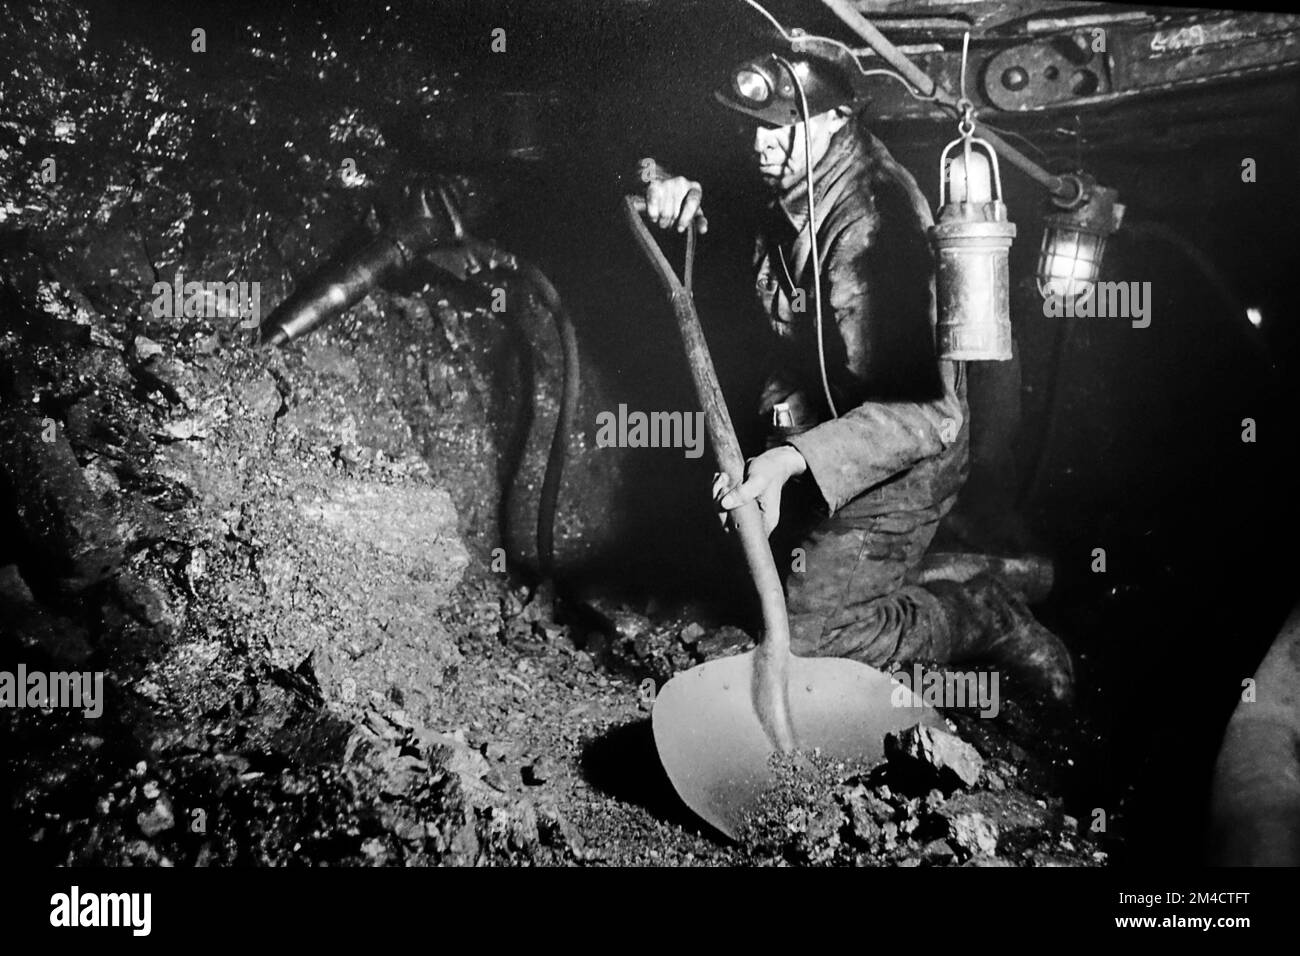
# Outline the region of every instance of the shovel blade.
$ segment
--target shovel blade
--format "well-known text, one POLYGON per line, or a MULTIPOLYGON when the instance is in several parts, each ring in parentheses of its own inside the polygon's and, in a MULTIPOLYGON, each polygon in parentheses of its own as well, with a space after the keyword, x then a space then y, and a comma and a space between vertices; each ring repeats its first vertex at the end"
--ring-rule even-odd
MULTIPOLYGON (((746 814, 775 780, 768 760, 777 751, 761 726, 753 701, 754 656, 752 652, 706 663, 673 677, 656 695, 652 716, 654 738, 663 766, 681 799, 699 816, 730 838, 736 839, 746 814)), ((799 750, 820 749, 823 754, 836 760, 873 762, 883 756, 883 736, 922 722, 942 726, 942 719, 901 684, 875 668, 846 659, 791 657, 788 684, 791 717, 799 750)))

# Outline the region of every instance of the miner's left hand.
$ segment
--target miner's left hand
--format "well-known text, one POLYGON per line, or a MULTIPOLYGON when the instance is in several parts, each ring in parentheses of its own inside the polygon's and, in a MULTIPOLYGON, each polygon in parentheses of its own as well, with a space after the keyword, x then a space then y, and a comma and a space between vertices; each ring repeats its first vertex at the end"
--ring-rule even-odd
MULTIPOLYGON (((784 445, 769 450, 747 462, 744 480, 738 488, 731 489, 729 480, 725 474, 715 475, 713 490, 714 501, 725 511, 731 511, 752 500, 757 500, 764 519, 764 530, 769 536, 776 527, 780 518, 781 493, 787 481, 806 472, 807 464, 802 455, 792 446, 784 445)), ((725 524, 728 516, 724 514, 721 518, 725 524)))

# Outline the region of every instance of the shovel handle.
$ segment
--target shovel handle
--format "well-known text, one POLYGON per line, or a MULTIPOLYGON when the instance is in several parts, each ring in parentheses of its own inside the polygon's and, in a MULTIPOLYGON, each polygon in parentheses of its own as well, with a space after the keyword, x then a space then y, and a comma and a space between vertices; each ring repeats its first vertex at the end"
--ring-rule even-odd
MULTIPOLYGON (((783 753, 796 748, 788 701, 789 625, 783 590, 756 500, 731 511, 760 603, 765 629, 764 637, 755 653, 753 693, 756 709, 771 742, 783 753)), ((633 235, 651 263, 669 299, 685 350, 695 389, 705 415, 705 422, 719 468, 736 487, 743 481, 745 461, 731 421, 692 296, 675 273, 642 219, 646 206, 640 196, 625 197, 625 213, 633 235)))
MULTIPOLYGON (((683 278, 680 284, 688 294, 693 292, 693 277, 695 253, 698 236, 707 226, 707 221, 703 214, 697 212, 687 231, 683 273, 683 278)), ((647 205, 643 196, 631 195, 626 199, 643 218, 647 212, 647 205)), ((667 267, 667 262, 661 255, 657 267, 661 265, 668 268, 668 274, 675 276, 671 267, 667 267)), ((654 250, 659 250, 658 243, 653 243, 654 250)))

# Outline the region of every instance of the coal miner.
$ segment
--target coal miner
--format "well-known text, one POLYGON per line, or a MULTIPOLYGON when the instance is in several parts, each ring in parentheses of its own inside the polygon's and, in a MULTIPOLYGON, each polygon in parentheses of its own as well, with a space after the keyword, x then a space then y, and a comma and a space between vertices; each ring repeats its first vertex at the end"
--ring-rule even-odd
MULTIPOLYGON (((869 114, 840 63, 788 49, 755 57, 736 67, 715 97, 754 123, 753 158, 773 197, 755 255, 757 297, 768 333, 768 372, 758 411, 771 425, 767 450, 748 460, 743 483, 734 488, 717 475, 712 490, 721 515, 756 498, 779 555, 801 555, 786 581, 793 649, 798 655, 847 657, 886 670, 906 663, 976 661, 1002 669, 1058 703, 1072 697, 1073 667, 1067 647, 1036 620, 1018 593, 987 572, 966 581, 918 581, 918 566, 967 476, 969 425, 964 364, 936 358, 933 273, 927 237, 930 209, 912 177, 869 130, 869 114)), ((703 186, 690 178, 664 173, 646 189, 647 216, 661 228, 684 230, 702 208, 703 186)))

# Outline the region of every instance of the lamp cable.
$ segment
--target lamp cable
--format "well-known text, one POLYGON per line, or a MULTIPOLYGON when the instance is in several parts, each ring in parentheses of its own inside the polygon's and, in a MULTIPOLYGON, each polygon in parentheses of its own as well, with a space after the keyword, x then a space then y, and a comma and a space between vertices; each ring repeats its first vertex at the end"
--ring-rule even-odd
POLYGON ((776 60, 790 75, 798 95, 801 116, 804 127, 805 170, 807 189, 808 219, 806 225, 809 231, 814 288, 814 298, 816 339, 822 387, 832 418, 838 418, 839 414, 830 389, 827 372, 824 341, 820 259, 815 206, 814 182, 808 108, 804 88, 793 65, 781 56, 775 56, 776 60))

